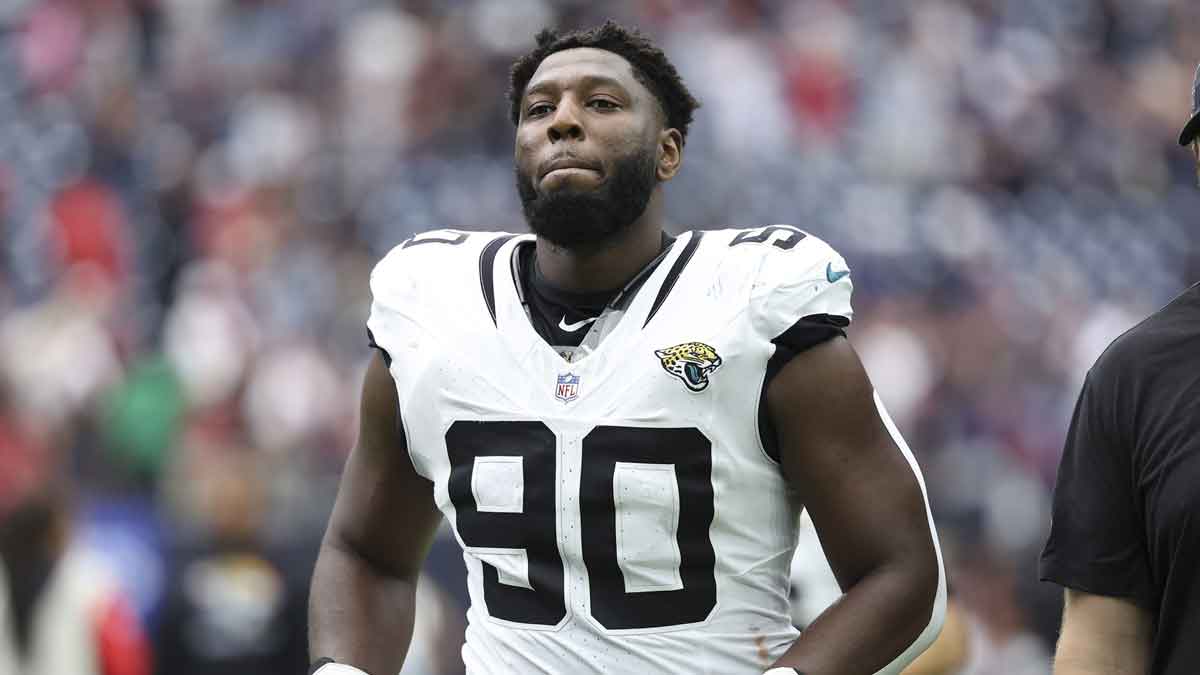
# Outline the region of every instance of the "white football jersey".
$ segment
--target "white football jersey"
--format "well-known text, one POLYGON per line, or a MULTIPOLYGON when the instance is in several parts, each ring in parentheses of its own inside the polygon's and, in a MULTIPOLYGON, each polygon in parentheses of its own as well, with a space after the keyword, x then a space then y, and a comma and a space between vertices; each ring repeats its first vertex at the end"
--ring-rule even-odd
POLYGON ((593 351, 568 363, 536 333, 520 300, 512 262, 517 245, 532 245, 532 235, 446 231, 422 234, 393 249, 370 277, 373 302, 367 328, 389 358, 412 464, 433 483, 435 498, 463 548, 471 599, 463 658, 471 675, 602 673, 759 674, 780 656, 798 635, 789 620, 789 574, 801 505, 761 440, 763 382, 776 347, 771 341, 804 317, 825 314, 850 320, 852 286, 845 261, 827 243, 791 227, 778 225, 751 229, 684 233, 632 297, 618 320, 593 351))

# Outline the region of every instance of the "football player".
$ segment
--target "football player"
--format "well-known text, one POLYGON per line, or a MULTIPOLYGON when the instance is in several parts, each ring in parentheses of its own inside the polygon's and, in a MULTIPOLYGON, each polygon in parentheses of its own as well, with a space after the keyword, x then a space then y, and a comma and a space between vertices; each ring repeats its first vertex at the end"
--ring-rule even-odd
POLYGON ((510 91, 517 187, 532 235, 441 230, 399 244, 372 272, 369 334, 377 352, 363 383, 360 438, 349 459, 312 582, 310 649, 319 675, 395 674, 405 657, 413 621, 415 584, 430 540, 444 516, 463 549, 471 601, 462 656, 469 674, 562 673, 805 674, 898 673, 937 636, 946 606, 943 568, 919 470, 846 339, 852 284, 845 261, 823 241, 790 225, 664 234, 664 188, 680 169, 695 101, 664 54, 642 35, 610 22, 586 32, 538 34, 536 49, 513 65, 510 91), (799 635, 790 624, 788 578, 800 511, 807 507, 844 595, 799 635))

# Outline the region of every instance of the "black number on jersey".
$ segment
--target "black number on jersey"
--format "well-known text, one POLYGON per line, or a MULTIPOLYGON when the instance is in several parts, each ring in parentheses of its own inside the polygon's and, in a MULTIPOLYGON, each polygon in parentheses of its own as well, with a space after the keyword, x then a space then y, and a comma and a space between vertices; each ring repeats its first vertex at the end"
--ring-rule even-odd
POLYGON ((487 608, 492 617, 520 623, 554 626, 566 615, 563 593, 564 572, 556 535, 557 506, 555 497, 556 475, 555 465, 556 441, 553 432, 540 422, 518 421, 471 422, 457 421, 447 430, 446 439, 451 470, 447 485, 449 496, 456 509, 456 528, 465 546, 505 549, 525 549, 528 562, 528 579, 533 590, 500 583, 497 567, 483 563, 483 587, 487 608), (522 457, 523 501, 520 513, 479 512, 474 495, 472 477, 476 458, 487 456, 517 456, 522 457))
MULTIPOLYGON (((609 630, 661 628, 704 621, 716 605, 715 556, 709 532, 714 515, 714 496, 711 479, 712 459, 711 442, 695 428, 595 427, 583 440, 579 501, 583 558, 588 574, 592 617, 609 630), (676 532, 681 589, 628 593, 618 559, 617 520, 614 486, 618 463, 628 462, 673 466, 679 507, 676 532)), ((540 422, 454 422, 446 434, 451 469, 447 492, 457 511, 456 526, 463 543, 470 547, 526 550, 531 590, 500 583, 498 569, 483 562, 483 586, 487 611, 492 617, 519 623, 554 626, 566 616, 563 588, 565 570, 558 548, 555 435, 540 422), (521 456, 524 497, 521 513, 479 512, 471 486, 475 458, 485 456, 521 456)))
POLYGON ((415 236, 405 241, 400 247, 403 249, 423 244, 431 244, 435 243, 451 245, 458 245, 464 243, 467 239, 470 233, 455 232, 454 238, 445 238, 434 236, 415 236))
POLYGON ((794 227, 783 225, 773 225, 762 228, 755 228, 741 232, 731 241, 730 247, 746 243, 766 243, 777 233, 784 233, 787 235, 775 239, 770 243, 783 250, 789 250, 806 237, 806 233, 794 227))
POLYGON ((709 533, 714 514, 714 495, 711 480, 712 459, 711 444, 696 428, 596 427, 584 439, 581 484, 581 528, 584 562, 588 570, 592 616, 609 630, 671 626, 704 621, 716 604, 715 557, 709 533), (680 573, 682 588, 678 590, 627 593, 624 576, 618 562, 614 482, 618 462, 661 464, 663 459, 672 459, 674 465, 679 504, 676 540, 680 553, 680 573))

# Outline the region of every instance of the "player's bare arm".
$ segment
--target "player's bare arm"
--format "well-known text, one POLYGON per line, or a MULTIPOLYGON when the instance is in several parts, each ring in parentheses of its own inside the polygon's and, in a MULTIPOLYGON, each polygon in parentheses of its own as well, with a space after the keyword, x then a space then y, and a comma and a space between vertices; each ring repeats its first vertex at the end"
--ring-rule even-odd
POLYGON ((1065 593, 1065 604, 1062 628, 1056 652, 1054 668, 1054 675, 1143 675, 1147 672, 1153 632, 1151 612, 1126 599, 1090 594, 1085 592, 1067 589, 1065 593))
POLYGON ((395 386, 381 355, 373 356, 363 383, 359 439, 347 462, 337 498, 321 548, 313 577, 310 607, 310 655, 314 661, 326 657, 372 673, 395 673, 400 669, 411 638, 415 612, 415 589, 421 566, 442 516, 434 504, 431 484, 413 470, 399 422, 395 386))
POLYGON ((952 596, 948 596, 944 621, 939 635, 930 646, 902 671, 902 675, 958 675, 967 667, 970 656, 970 627, 961 604, 952 596))
POLYGON ((812 623, 776 664, 795 668, 808 675, 852 673, 898 672, 936 637, 944 607, 944 590, 939 592, 941 566, 930 529, 924 496, 916 475, 880 416, 872 386, 855 352, 845 339, 835 338, 797 355, 780 373, 767 391, 769 411, 777 430, 784 476, 802 499, 810 513, 831 566, 845 595, 812 623))

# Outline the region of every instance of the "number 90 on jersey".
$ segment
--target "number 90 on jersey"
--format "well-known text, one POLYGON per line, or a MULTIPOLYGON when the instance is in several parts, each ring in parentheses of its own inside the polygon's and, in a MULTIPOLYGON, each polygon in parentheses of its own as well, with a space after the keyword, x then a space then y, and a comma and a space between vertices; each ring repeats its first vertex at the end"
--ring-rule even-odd
MULTIPOLYGON (((579 526, 593 618, 607 630, 658 629, 704 622, 716 605, 715 557, 709 531, 714 515, 711 442, 697 429, 597 426, 583 438, 579 498, 579 526), (647 532, 673 532, 675 542, 644 541, 647 532)), ((539 421, 457 421, 445 433, 451 469, 446 489, 456 512, 455 527, 465 547, 502 556, 524 556, 525 578, 521 580, 485 561, 482 582, 487 611, 495 619, 545 628, 559 624, 567 615, 563 589, 566 576, 560 545, 556 436, 539 421), (480 497, 493 489, 484 475, 509 477, 505 483, 521 485, 514 495, 480 497)))

